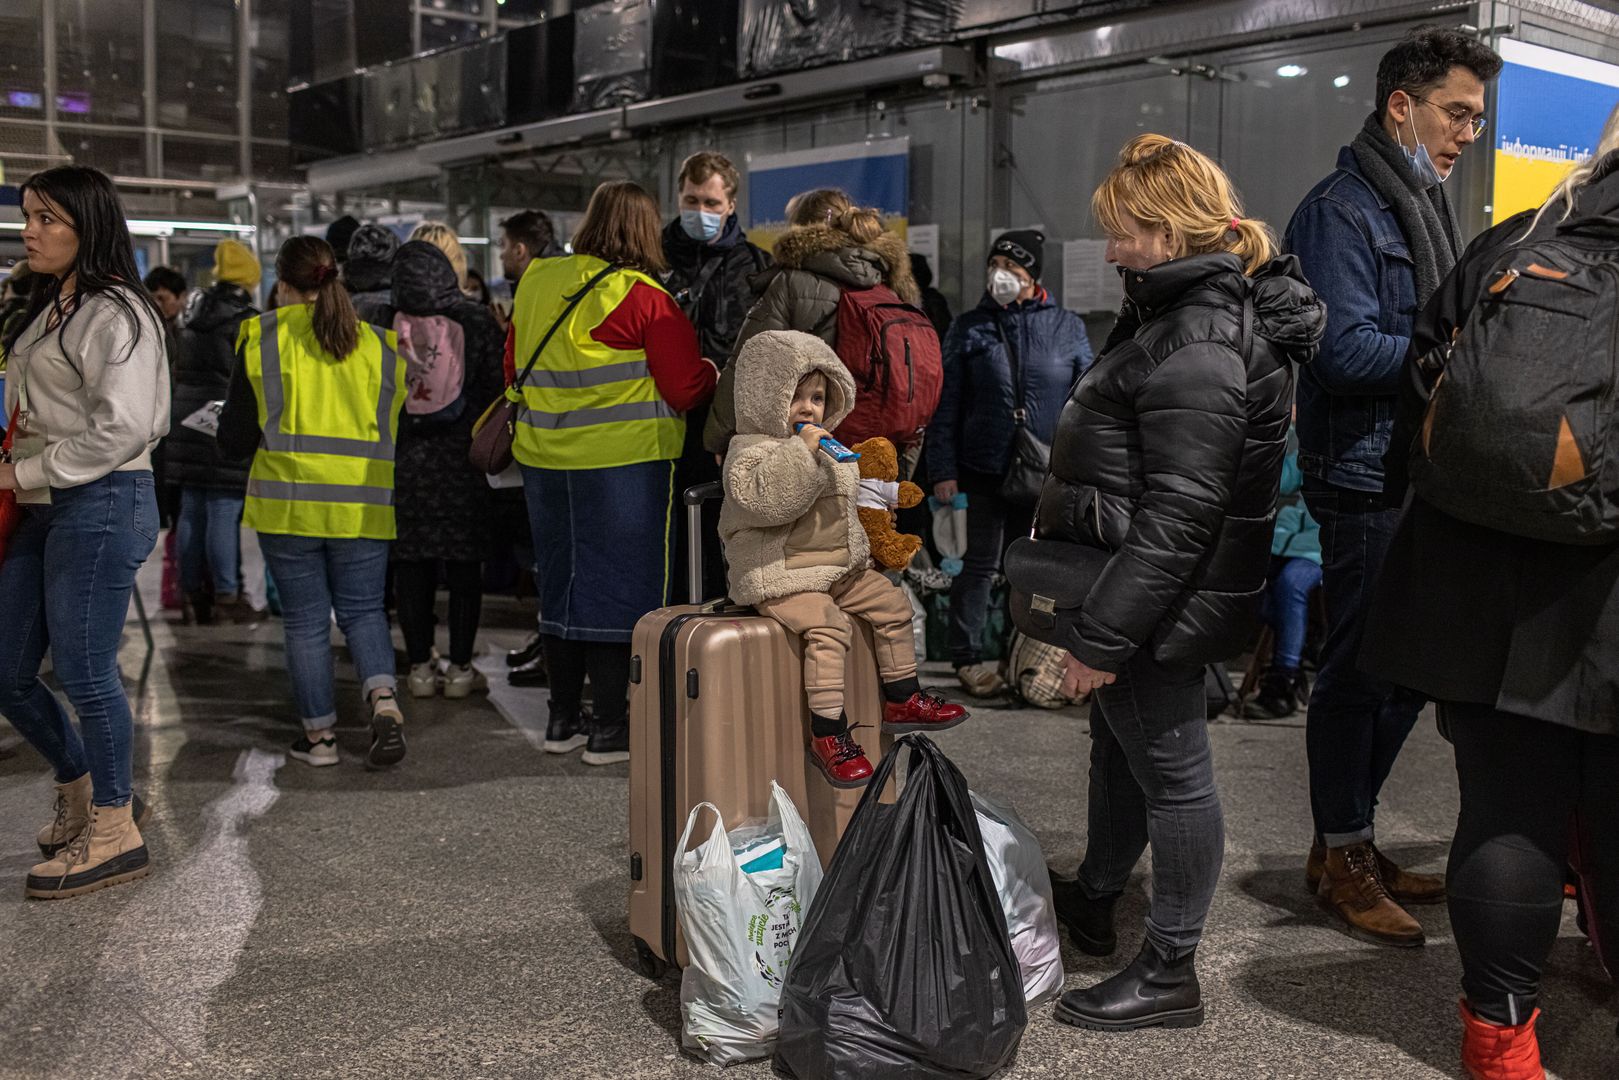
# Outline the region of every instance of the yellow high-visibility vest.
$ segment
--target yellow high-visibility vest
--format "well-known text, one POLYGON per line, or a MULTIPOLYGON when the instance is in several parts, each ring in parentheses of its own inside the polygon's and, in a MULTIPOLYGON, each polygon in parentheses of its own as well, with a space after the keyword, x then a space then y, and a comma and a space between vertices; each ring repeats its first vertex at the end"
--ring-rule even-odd
MULTIPOLYGON (((560 470, 599 469, 680 457, 685 431, 685 419, 662 399, 650 373, 645 349, 623 350, 604 346, 590 335, 621 305, 637 282, 662 290, 663 286, 645 273, 624 269, 607 275, 586 293, 553 336, 522 387, 513 452, 518 462, 533 467, 560 470)), ((568 304, 608 263, 590 255, 535 259, 524 274, 512 317, 516 328, 514 358, 519 375, 535 349, 568 304)))
POLYGON ((252 462, 246 494, 244 523, 260 532, 335 539, 395 539, 394 458, 400 412, 404 406, 406 363, 398 353, 395 333, 360 323, 357 349, 339 361, 322 351, 313 334, 309 304, 274 309, 243 323, 237 339, 255 395, 263 441, 252 462))

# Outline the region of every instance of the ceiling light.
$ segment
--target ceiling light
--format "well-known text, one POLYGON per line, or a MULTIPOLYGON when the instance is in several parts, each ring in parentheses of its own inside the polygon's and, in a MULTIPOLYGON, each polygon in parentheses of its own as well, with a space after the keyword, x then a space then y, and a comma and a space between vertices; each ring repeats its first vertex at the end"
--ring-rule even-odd
POLYGON ((1286 78, 1293 78, 1305 75, 1308 69, 1303 66, 1297 64, 1289 63, 1281 66, 1276 69, 1276 73, 1279 77, 1286 78))
POLYGON ((1351 81, 1349 75, 1340 75, 1334 79, 1333 85, 1337 88, 1341 89, 1347 87, 1351 81))

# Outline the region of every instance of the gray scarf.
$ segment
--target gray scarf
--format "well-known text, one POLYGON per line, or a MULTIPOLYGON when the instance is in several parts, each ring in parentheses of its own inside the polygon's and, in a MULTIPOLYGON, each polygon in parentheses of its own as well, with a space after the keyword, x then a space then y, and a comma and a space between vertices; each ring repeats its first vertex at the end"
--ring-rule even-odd
POLYGON ((1439 284, 1455 265, 1460 251, 1457 222, 1441 184, 1423 190, 1400 145, 1388 133, 1373 113, 1350 145, 1361 171, 1374 189, 1390 203, 1408 243, 1414 263, 1418 309, 1425 306, 1439 284))

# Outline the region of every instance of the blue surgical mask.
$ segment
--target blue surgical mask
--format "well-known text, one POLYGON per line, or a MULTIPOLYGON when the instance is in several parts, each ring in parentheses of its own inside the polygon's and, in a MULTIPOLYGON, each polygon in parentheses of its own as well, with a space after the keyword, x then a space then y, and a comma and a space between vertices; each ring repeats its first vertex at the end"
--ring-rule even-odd
POLYGON ((1416 150, 1405 148, 1403 141, 1399 142, 1401 149, 1418 180, 1424 190, 1443 183, 1448 178, 1440 174, 1427 149, 1417 136, 1413 117, 1411 127, 1416 150))
POLYGON ((726 218, 721 214, 698 210, 682 210, 680 216, 682 228, 693 239, 704 242, 711 242, 719 237, 726 218))

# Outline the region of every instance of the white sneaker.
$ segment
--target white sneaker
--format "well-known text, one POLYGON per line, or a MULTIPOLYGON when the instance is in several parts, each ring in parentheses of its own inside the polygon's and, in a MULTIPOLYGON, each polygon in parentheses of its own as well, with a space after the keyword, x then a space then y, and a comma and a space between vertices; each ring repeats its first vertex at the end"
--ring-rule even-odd
POLYGON ((411 666, 406 685, 411 695, 416 698, 428 698, 435 695, 439 686, 439 674, 434 665, 430 662, 411 666))
POLYGON ((475 692, 483 692, 488 690, 488 682, 486 677, 470 665, 464 666, 452 664, 445 668, 443 678, 443 689, 445 698, 456 699, 466 698, 475 692))
POLYGON ((294 742, 289 750, 289 756, 315 767, 332 766, 338 764, 339 758, 334 737, 329 736, 321 740, 312 742, 305 735, 294 742))

